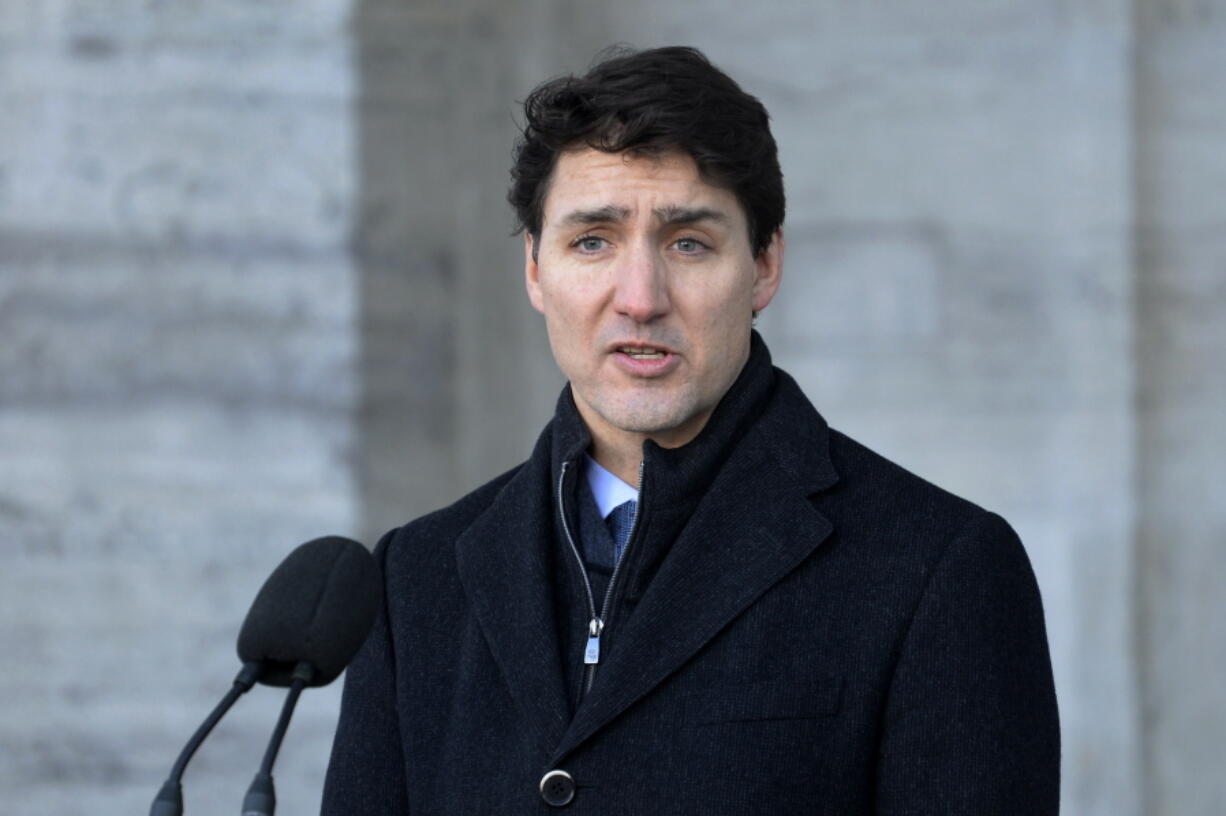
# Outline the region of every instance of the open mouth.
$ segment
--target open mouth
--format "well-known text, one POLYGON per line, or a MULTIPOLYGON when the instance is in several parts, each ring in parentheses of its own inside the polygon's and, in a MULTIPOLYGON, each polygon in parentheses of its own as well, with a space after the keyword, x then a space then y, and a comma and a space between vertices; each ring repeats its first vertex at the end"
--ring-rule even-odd
POLYGON ((617 349, 617 351, 638 360, 657 360, 662 359, 669 353, 661 349, 645 346, 622 346, 617 349))

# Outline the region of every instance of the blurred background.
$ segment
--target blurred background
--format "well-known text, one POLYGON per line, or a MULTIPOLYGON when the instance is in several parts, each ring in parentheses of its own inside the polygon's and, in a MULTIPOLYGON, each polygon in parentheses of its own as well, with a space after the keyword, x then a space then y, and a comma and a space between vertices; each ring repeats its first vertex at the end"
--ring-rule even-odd
MULTIPOLYGON (((785 285, 759 323, 779 365, 793 373, 830 423, 934 482, 1005 515, 1026 541, 1044 594, 1062 716, 1064 813, 1079 816, 1226 813, 1226 594, 1226 366, 1226 4, 1210 0, 818 0, 753 3, 646 0, 0 0, 0 766, 1 811, 54 816, 143 813, 182 744, 234 677, 237 627, 265 576, 297 542, 332 532, 365 540, 463 493, 526 456, 561 387, 539 318, 522 295, 520 251, 504 196, 519 100, 542 78, 583 68, 608 43, 697 45, 772 111, 789 196, 785 285)), ((189 814, 235 812, 259 760, 283 695, 260 688, 244 698, 198 755, 186 778, 189 814)), ((316 813, 339 699, 339 685, 306 693, 276 769, 282 813, 316 813)))

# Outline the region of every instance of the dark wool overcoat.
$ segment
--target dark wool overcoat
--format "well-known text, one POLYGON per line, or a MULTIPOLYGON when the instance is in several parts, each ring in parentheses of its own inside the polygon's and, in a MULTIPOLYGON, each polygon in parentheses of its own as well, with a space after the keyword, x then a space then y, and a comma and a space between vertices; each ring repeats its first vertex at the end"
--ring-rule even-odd
POLYGON ((755 334, 750 360, 697 439, 679 449, 645 445, 639 518, 604 616, 599 662, 590 678, 582 665, 590 615, 582 566, 569 542, 583 452, 590 442, 568 390, 528 461, 446 508, 389 533, 375 549, 386 580, 386 606, 349 672, 323 800, 326 816, 606 813, 611 816, 839 814, 1053 814, 1058 811, 1059 743, 1057 711, 1040 597, 1027 557, 1013 530, 1001 518, 931 485, 827 426, 790 377, 771 366, 766 348, 755 334), (541 780, 554 769, 553 784, 542 794, 541 780))

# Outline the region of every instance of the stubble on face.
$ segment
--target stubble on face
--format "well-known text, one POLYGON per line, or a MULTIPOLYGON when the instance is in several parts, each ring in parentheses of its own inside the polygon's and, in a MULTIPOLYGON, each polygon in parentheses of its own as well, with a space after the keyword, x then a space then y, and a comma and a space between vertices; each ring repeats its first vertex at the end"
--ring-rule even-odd
POLYGON ((551 345, 558 365, 570 380, 577 407, 592 432, 596 447, 615 445, 638 451, 645 437, 669 448, 686 443, 699 432, 747 359, 752 313, 767 304, 778 281, 778 262, 764 264, 751 253, 745 217, 733 193, 702 180, 692 159, 678 152, 649 157, 603 153, 586 148, 560 155, 546 200, 540 246, 526 246, 526 276, 531 303, 545 315, 551 345))
MULTIPOLYGON (((571 366, 581 379, 571 378, 576 403, 590 426, 595 417, 604 425, 630 434, 652 439, 667 448, 685 444, 702 429, 718 401, 731 385, 748 356, 748 324, 741 333, 735 325, 691 325, 688 329, 663 322, 637 323, 614 317, 599 332, 593 345, 598 350, 616 348, 628 341, 645 347, 665 349, 679 360, 675 371, 660 377, 628 376, 607 363, 594 369, 571 366)), ((555 355, 568 353, 564 346, 570 332, 559 332, 558 342, 554 343, 555 355)))

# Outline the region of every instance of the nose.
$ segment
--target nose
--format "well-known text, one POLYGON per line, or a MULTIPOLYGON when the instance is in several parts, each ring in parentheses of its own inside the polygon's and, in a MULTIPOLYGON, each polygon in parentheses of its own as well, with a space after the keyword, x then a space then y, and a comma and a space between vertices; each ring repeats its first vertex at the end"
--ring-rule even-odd
POLYGON ((615 271, 616 276, 613 307, 618 314, 624 315, 639 323, 648 323, 668 313, 671 308, 668 292, 666 267, 664 261, 650 244, 644 242, 635 245, 631 250, 623 254, 615 271))

